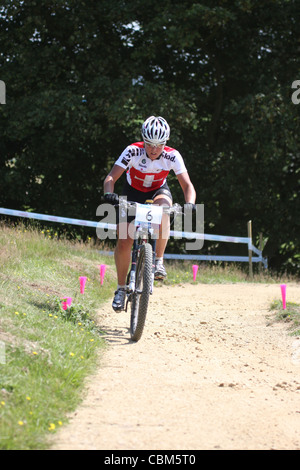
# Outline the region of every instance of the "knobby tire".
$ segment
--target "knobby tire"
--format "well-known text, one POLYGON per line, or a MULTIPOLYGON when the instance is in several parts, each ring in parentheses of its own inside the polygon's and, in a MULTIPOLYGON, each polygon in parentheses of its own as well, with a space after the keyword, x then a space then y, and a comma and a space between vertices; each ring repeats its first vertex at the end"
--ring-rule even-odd
POLYGON ((153 259, 152 252, 152 246, 148 243, 141 246, 136 268, 136 286, 132 301, 131 310, 131 318, 130 329, 131 339, 134 341, 138 341, 142 335, 146 318, 152 282, 152 263, 153 259))

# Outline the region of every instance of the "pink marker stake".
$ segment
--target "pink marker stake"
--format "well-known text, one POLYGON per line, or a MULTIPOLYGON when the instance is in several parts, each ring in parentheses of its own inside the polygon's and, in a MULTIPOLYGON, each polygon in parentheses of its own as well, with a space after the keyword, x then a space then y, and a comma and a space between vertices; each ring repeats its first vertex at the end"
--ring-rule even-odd
POLYGON ((281 284, 280 286, 281 288, 282 300, 282 304, 284 311, 286 308, 286 284, 281 284))
POLYGON ((193 279, 195 282, 197 274, 199 266, 198 265, 194 265, 192 266, 193 272, 193 279))
POLYGON ((100 266, 100 282, 102 286, 103 284, 104 278, 106 270, 106 266, 107 265, 103 264, 101 265, 100 266))
POLYGON ((81 294, 83 294, 85 289, 85 285, 86 283, 87 277, 81 276, 80 278, 79 276, 80 284, 80 290, 81 294))
POLYGON ((61 299, 63 300, 62 303, 62 307, 64 310, 68 310, 66 309, 71 306, 72 300, 71 296, 66 298, 61 299))

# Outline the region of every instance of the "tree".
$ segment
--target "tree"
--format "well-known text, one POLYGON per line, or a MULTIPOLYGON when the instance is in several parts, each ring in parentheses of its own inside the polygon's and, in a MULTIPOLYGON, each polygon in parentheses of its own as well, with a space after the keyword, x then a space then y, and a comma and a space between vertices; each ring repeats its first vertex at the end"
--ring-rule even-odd
MULTIPOLYGON (((266 250, 271 267, 299 270, 299 109, 291 100, 293 81, 298 79, 299 29, 299 8, 296 0, 203 0, 199 2, 167 0, 162 3, 153 0, 96 2, 43 0, 29 3, 6 0, 2 6, 0 39, 1 51, 1 78, 7 85, 7 104, 0 107, 0 123, 2 130, 0 171, 3 184, 2 204, 14 208, 26 208, 73 217, 94 218, 102 189, 103 179, 115 160, 127 144, 140 138, 140 125, 150 114, 163 115, 171 125, 171 144, 183 153, 197 191, 197 200, 205 204, 206 230, 220 234, 243 235, 248 220, 252 218, 256 234, 262 231, 268 239, 266 250)), ((182 202, 182 194, 172 176, 170 182, 175 198, 182 202)))

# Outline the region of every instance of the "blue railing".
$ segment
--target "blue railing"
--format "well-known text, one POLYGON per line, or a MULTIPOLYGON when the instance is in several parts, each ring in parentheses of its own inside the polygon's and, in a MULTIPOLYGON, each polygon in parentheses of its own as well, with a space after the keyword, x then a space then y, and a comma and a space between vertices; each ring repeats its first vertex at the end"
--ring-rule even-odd
MULTIPOLYGON (((267 269, 268 265, 267 260, 262 254, 262 250, 257 249, 252 243, 252 229, 249 230, 249 224, 248 226, 248 237, 240 237, 226 236, 202 233, 188 232, 170 231, 170 236, 178 238, 196 239, 205 240, 244 244, 248 245, 248 256, 234 256, 186 254, 165 254, 164 259, 175 259, 207 261, 243 262, 248 262, 251 267, 253 262, 259 262, 267 269)), ((4 208, 0 208, 0 214, 24 218, 27 218, 58 223, 69 224, 86 227, 101 228, 107 230, 116 230, 116 225, 112 224, 69 218, 31 212, 26 212, 4 208)))

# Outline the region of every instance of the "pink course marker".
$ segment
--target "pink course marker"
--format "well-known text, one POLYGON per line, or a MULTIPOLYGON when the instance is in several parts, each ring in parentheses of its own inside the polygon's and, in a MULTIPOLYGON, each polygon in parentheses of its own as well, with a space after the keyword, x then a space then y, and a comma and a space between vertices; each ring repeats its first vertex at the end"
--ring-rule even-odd
POLYGON ((199 266, 198 265, 194 265, 192 266, 193 272, 193 279, 195 282, 197 274, 199 266))
POLYGON ((100 267, 100 282, 102 286, 103 284, 104 278, 106 270, 106 266, 105 264, 101 264, 100 267))
POLYGON ((65 297, 67 298, 63 298, 62 304, 62 308, 65 310, 67 310, 67 308, 71 306, 72 302, 72 298, 70 297, 65 297))
POLYGON ((82 276, 80 278, 79 276, 80 284, 80 291, 83 295, 85 288, 85 286, 87 278, 88 277, 82 276))
POLYGON ((286 308, 286 284, 281 284, 280 286, 281 288, 282 300, 282 304, 284 311, 286 308))

